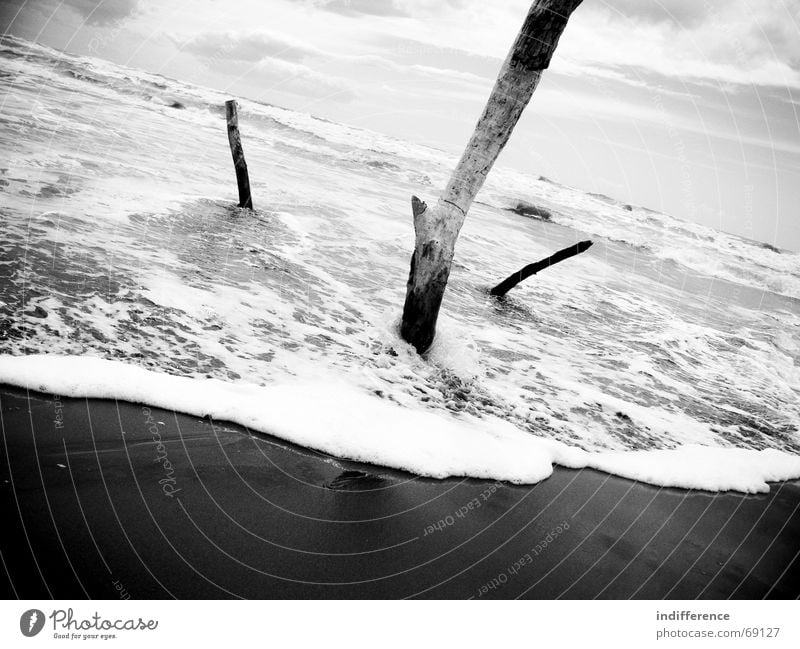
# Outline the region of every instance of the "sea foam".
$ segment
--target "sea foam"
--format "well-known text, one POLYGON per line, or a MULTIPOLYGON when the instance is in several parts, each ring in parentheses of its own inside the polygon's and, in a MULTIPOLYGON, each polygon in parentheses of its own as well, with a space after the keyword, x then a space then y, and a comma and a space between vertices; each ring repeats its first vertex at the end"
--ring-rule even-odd
POLYGON ((593 468, 654 485, 716 491, 734 490, 749 493, 769 491, 768 482, 800 478, 800 457, 773 449, 756 450, 685 445, 671 450, 590 452, 523 432, 506 421, 491 417, 453 416, 404 407, 341 382, 302 380, 264 386, 175 376, 97 357, 48 355, 4 356, 0 357, 0 383, 63 396, 113 399, 144 404, 200 417, 207 416, 239 425, 335 456, 398 469, 433 478, 460 476, 533 484, 549 477, 555 464, 576 469, 593 468))

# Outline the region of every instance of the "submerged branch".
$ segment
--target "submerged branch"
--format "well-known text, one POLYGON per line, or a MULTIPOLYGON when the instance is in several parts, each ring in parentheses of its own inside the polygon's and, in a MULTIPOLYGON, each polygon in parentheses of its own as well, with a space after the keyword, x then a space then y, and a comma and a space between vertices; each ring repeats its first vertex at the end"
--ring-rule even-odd
POLYGON ((491 295, 499 297, 504 295, 518 284, 529 277, 550 266, 583 252, 593 245, 592 241, 586 240, 573 245, 559 251, 549 257, 542 260, 526 266, 517 272, 513 274, 497 285, 490 291, 491 295))

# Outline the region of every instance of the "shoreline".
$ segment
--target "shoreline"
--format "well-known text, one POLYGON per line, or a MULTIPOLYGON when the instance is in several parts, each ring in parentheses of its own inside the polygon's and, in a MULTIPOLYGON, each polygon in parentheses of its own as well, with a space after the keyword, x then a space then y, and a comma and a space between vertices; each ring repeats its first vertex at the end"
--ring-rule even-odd
POLYGON ((773 483, 769 493, 750 495, 654 487, 590 469, 555 468, 552 476, 535 485, 519 485, 468 478, 428 479, 395 470, 335 458, 235 425, 125 402, 55 397, 0 385, 3 436, 2 499, 7 518, 1 542, 5 598, 119 598, 122 591, 128 598, 434 598, 653 599, 796 598, 800 593, 800 481, 773 483))

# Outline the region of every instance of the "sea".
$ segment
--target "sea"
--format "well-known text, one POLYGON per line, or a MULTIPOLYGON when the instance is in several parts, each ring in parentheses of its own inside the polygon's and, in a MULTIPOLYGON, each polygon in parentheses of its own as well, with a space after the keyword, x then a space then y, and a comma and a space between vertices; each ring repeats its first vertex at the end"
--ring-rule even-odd
MULTIPOLYGON (((646 453, 697 447, 800 455, 800 254, 547 180, 536 172, 495 167, 472 207, 462 230, 433 348, 421 358, 397 335, 413 243, 411 195, 433 203, 457 161, 455 154, 239 97, 239 121, 256 209, 240 210, 225 121, 227 94, 94 58, 76 56, 4 35, 0 42, 0 358, 100 359, 166 376, 250 390, 292 387, 301 400, 286 399, 287 419, 305 409, 332 409, 330 422, 360 427, 359 435, 387 428, 386 418, 429 427, 494 427, 590 453, 646 453), (588 251, 535 275, 498 300, 489 288, 519 268, 587 238, 595 243, 588 251), (549 216, 531 218, 513 210, 521 202, 535 204, 549 216)), ((71 384, 74 394, 117 397, 112 371, 103 379, 107 395, 71 384)), ((276 434, 265 411, 259 432, 276 434)), ((65 390, 52 376, 47 391, 65 390)), ((13 383, 16 370, 7 370, 2 380, 13 383)), ((393 436, 403 437, 403 426, 392 426, 393 436)))

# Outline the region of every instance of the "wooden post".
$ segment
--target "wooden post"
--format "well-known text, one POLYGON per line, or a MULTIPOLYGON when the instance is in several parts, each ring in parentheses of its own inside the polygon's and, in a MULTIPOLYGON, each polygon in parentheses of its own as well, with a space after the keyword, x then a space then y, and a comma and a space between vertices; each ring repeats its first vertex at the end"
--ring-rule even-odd
POLYGON ((523 281, 532 275, 557 263, 583 252, 593 245, 593 241, 587 241, 578 242, 578 243, 561 250, 547 258, 535 263, 527 265, 517 272, 511 275, 492 289, 490 292, 492 296, 502 297, 519 283, 523 281))
POLYGON ((239 194, 239 207, 253 209, 248 172, 246 163, 242 147, 240 134, 238 128, 238 124, 237 105, 235 100, 229 100, 225 102, 228 137, 236 174, 239 194))
POLYGON ((489 99, 461 158, 437 204, 431 208, 416 197, 411 198, 415 232, 415 249, 412 257, 400 332, 402 337, 421 353, 425 352, 433 342, 438 314, 450 272, 456 240, 470 206, 536 88, 542 72, 548 65, 568 19, 581 0, 535 0, 503 65, 489 99))

